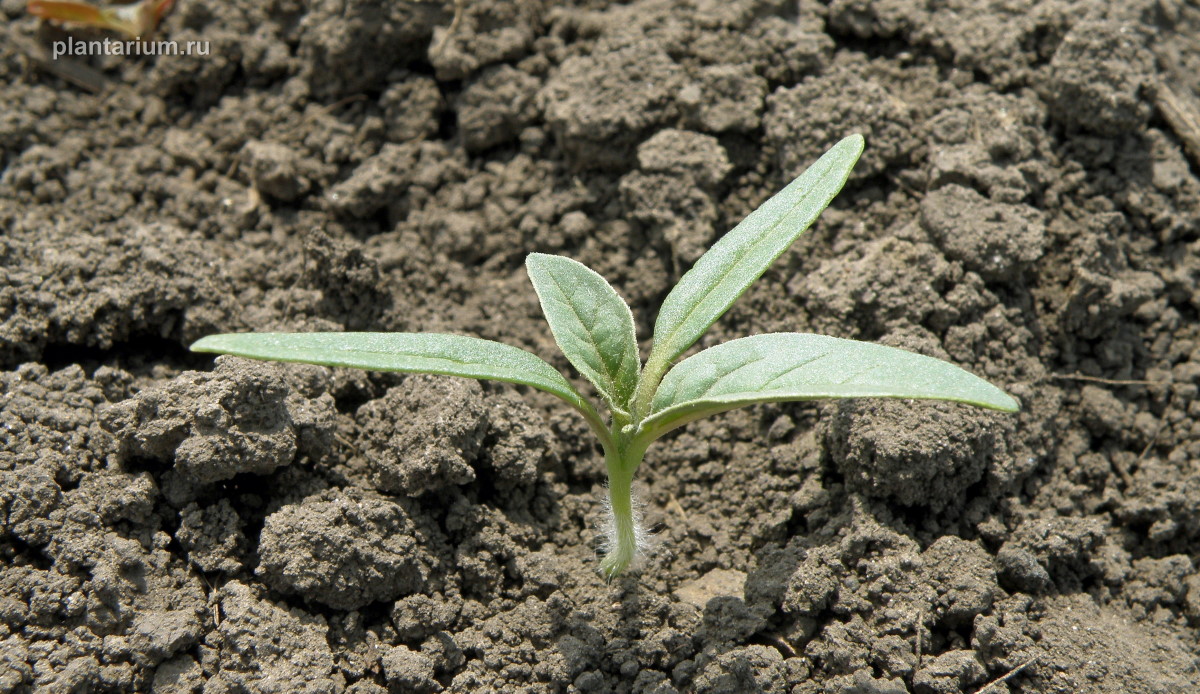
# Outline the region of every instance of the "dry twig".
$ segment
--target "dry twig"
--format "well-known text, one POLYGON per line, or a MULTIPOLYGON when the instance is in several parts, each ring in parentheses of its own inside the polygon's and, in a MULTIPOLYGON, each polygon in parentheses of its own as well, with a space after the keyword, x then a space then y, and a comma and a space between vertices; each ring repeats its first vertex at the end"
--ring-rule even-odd
POLYGON ((1038 660, 1036 655, 1001 677, 989 683, 979 690, 976 694, 985 694, 1014 677, 1038 660))
POLYGON ((1071 380, 1098 383, 1108 385, 1117 385, 1121 386, 1130 385, 1159 386, 1166 386, 1165 382, 1139 379, 1113 379, 1083 375, 1078 373, 1072 374, 1050 374, 1050 377, 1056 380, 1071 380))

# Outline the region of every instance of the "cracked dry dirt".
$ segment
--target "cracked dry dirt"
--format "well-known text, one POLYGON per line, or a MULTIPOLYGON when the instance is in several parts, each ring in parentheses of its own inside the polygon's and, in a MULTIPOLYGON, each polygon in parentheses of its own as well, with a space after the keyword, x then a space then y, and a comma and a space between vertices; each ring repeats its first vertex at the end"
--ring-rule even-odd
POLYGON ((1188 692, 1200 689, 1200 183, 1194 136, 1166 97, 1193 98, 1200 87, 1200 8, 1179 0, 800 0, 469 1, 452 33, 453 2, 180 0, 160 36, 211 42, 211 55, 84 59, 105 82, 97 94, 61 79, 35 48, 63 35, 25 15, 20 0, 4 0, 0 74, 0 691, 837 693, 1188 692), (604 274, 633 305, 640 335, 649 336, 657 303, 710 242, 849 132, 866 135, 867 152, 835 205, 712 330, 704 345, 751 333, 802 330, 883 342, 946 358, 1005 387, 1025 404, 1018 417, 918 402, 763 405, 690 425, 651 450, 639 479, 659 548, 641 571, 607 587, 595 572, 604 465, 582 422, 547 395, 495 384, 205 358, 185 351, 201 335, 242 330, 446 330, 500 340, 535 351, 565 371, 522 268, 527 252, 565 253, 604 274))

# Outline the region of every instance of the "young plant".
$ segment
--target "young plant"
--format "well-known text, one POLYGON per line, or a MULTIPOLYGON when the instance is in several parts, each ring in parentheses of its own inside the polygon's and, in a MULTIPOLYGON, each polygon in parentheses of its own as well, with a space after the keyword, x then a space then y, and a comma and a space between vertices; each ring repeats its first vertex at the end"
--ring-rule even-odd
POLYGON ((608 548, 600 569, 608 580, 624 571, 638 555, 642 535, 631 498, 631 481, 649 445, 669 431, 699 418, 755 403, 858 397, 918 398, 955 401, 1008 412, 1019 410, 1018 402, 998 388, 948 362, 880 345, 813 334, 775 333, 741 338, 704 350, 675 363, 819 215, 842 188, 865 143, 859 134, 840 141, 798 178, 748 216, 704 254, 669 293, 660 309, 647 362, 641 364, 631 310, 614 289, 596 272, 569 258, 538 253, 528 255, 526 266, 553 335, 569 362, 595 387, 609 414, 607 420, 561 373, 535 355, 513 346, 468 336, 418 333, 302 333, 224 334, 203 338, 191 346, 192 351, 226 353, 245 357, 386 371, 417 372, 504 381, 531 386, 558 396, 580 412, 598 438, 604 452, 609 482, 608 548))

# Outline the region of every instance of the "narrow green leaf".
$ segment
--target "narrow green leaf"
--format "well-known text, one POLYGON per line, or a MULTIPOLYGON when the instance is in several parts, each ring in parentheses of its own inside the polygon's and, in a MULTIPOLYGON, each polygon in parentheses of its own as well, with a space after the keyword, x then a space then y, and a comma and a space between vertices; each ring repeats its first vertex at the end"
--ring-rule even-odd
POLYGON ((194 343, 190 349, 196 352, 222 353, 257 359, 308 363, 370 370, 435 374, 502 381, 530 386, 554 394, 593 418, 596 411, 557 370, 540 358, 522 349, 501 343, 468 336, 428 333, 315 333, 252 333, 211 335, 194 343))
POLYGON ((650 363, 666 365, 687 350, 768 268, 816 219, 842 188, 864 147, 863 136, 856 134, 844 139, 832 148, 795 180, 749 215, 711 247, 682 278, 665 299, 656 322, 650 363))
POLYGON ((603 277, 581 263, 561 256, 533 253, 528 256, 526 266, 555 339, 568 359, 582 375, 590 381, 614 411, 625 413, 636 386, 640 365, 632 315, 627 304, 603 277))
POLYGON ((938 359, 882 345, 811 334, 775 333, 736 339, 703 351, 681 362, 666 375, 652 402, 652 415, 643 423, 643 431, 652 438, 698 418, 752 403, 857 397, 916 398, 955 401, 1008 412, 1019 410, 1017 401, 997 387, 963 369, 938 359))

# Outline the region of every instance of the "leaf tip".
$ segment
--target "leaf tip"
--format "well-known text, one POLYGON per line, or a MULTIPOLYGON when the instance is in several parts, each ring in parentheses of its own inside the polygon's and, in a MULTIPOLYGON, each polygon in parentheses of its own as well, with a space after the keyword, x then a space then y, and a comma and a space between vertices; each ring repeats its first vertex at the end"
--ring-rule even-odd
POLYGON ((218 353, 223 352, 227 349, 222 340, 227 335, 215 334, 204 337, 196 341, 189 346, 189 351, 194 352, 218 353))
POLYGON ((859 133, 854 133, 842 139, 838 146, 843 146, 850 150, 856 158, 861 155, 865 148, 865 137, 859 133))
POLYGON ((1009 413, 1015 413, 1021 411, 1021 403, 1015 398, 1002 390, 999 389, 999 397, 995 404, 995 409, 1009 413))
POLYGON ((963 401, 973 405, 997 411, 1008 413, 1016 413, 1022 410, 1020 401, 996 385, 979 378, 986 387, 985 391, 978 393, 975 398, 963 401))
POLYGON ((525 263, 527 268, 530 268, 544 263, 546 259, 552 257, 548 254, 536 252, 532 252, 527 255, 525 263))

